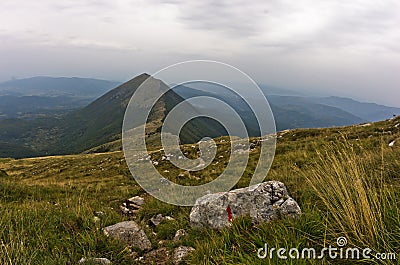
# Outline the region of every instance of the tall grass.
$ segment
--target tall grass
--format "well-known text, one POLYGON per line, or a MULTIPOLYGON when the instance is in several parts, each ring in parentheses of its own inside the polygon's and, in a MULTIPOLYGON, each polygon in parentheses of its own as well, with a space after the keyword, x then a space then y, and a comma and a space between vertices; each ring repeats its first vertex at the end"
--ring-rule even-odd
POLYGON ((362 147, 353 145, 346 140, 341 143, 331 143, 326 146, 325 151, 318 153, 318 159, 306 176, 307 181, 321 201, 327 212, 327 229, 331 234, 345 236, 353 246, 368 247, 378 252, 394 250, 397 246, 393 245, 391 238, 398 238, 399 220, 387 217, 394 213, 399 213, 395 192, 385 180, 384 153, 392 150, 385 150, 383 146, 378 152, 365 151, 362 147), (397 230, 397 234, 392 232, 397 230))

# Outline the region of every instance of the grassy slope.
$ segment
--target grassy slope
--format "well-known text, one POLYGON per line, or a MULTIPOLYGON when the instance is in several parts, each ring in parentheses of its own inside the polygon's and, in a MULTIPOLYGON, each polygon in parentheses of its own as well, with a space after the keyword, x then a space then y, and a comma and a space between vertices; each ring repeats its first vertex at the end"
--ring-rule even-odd
MULTIPOLYGON (((259 260, 255 252, 266 243, 272 247, 292 247, 321 246, 334 242, 338 235, 347 235, 350 244, 363 247, 368 246, 380 251, 393 251, 399 253, 400 240, 399 205, 397 198, 399 194, 400 147, 388 148, 388 142, 400 137, 400 130, 394 126, 400 122, 398 118, 368 126, 322 129, 301 129, 279 133, 276 156, 267 180, 273 179, 283 181, 291 194, 300 204, 304 213, 301 218, 294 220, 289 219, 264 225, 254 228, 247 218, 236 220, 233 227, 219 232, 207 230, 199 231, 191 229, 189 223, 190 208, 170 206, 145 195, 146 202, 135 220, 144 227, 155 248, 161 247, 160 240, 167 240, 163 245, 170 249, 182 244, 195 247, 196 251, 189 258, 188 264, 285 264, 280 260, 259 260), (340 196, 344 193, 328 193, 339 187, 335 181, 344 177, 343 181, 365 181, 369 190, 378 192, 377 196, 362 201, 359 194, 350 195, 333 207, 329 207, 331 197, 324 195, 340 196), (151 217, 159 213, 174 217, 176 221, 166 221, 152 231, 146 225, 151 217), (188 230, 188 236, 178 243, 172 241, 175 231, 181 228, 188 230), (378 214, 357 215, 359 205, 375 210, 379 205, 378 214), (355 215, 345 216, 346 210, 355 215), (317 190, 313 189, 310 183, 315 183, 317 190), (335 175, 340 167, 344 170, 335 175)), ((14 160, 10 159, 0 159, 0 167, 7 175, 0 171, 0 238, 1 242, 0 264, 75 264, 82 257, 106 257, 118 264, 132 264, 141 253, 109 240, 101 232, 102 227, 130 218, 119 213, 118 206, 128 197, 144 194, 143 190, 135 183, 126 167, 122 152, 112 153, 50 157, 14 160), (104 211, 105 215, 100 222, 93 222, 93 211, 104 211)), ((159 171, 169 170, 164 176, 183 184, 194 184, 209 181, 217 176, 226 163, 229 152, 228 144, 220 138, 217 142, 219 150, 212 167, 190 174, 171 167, 166 161, 160 161, 159 171), (179 173, 183 173, 183 177, 177 177, 179 173)), ((251 153, 249 166, 237 187, 245 186, 249 181, 258 153, 257 149, 251 153)), ((189 156, 196 157, 196 148, 189 145, 181 147, 189 156)), ((321 264, 322 261, 292 261, 287 264, 321 264)), ((152 155, 152 160, 160 160, 161 154, 155 151, 152 155)), ((347 182, 345 186, 351 191, 352 182, 347 182)))

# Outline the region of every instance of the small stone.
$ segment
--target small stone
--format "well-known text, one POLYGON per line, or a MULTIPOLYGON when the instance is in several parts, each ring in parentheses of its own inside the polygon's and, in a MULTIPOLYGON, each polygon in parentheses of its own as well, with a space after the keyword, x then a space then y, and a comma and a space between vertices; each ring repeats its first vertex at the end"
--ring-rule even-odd
POLYGON ((373 125, 370 123, 367 123, 359 125, 361 127, 365 127, 373 125))
POLYGON ((170 216, 169 216, 165 216, 165 220, 170 221, 176 220, 172 217, 170 216))
POLYGON ((126 207, 122 205, 121 207, 120 205, 120 211, 121 209, 122 213, 127 214, 132 214, 136 211, 132 210, 131 210, 126 207))
POLYGON ((143 259, 143 261, 147 264, 151 264, 164 265, 169 264, 170 257, 170 253, 167 248, 163 247, 158 249, 157 249, 144 254, 143 259))
POLYGON ((155 226, 158 226, 161 222, 165 220, 165 217, 162 216, 162 214, 156 214, 158 215, 154 216, 150 219, 151 223, 155 226))
POLYGON ((174 237, 173 241, 178 241, 182 239, 186 234, 186 231, 184 229, 181 229, 177 230, 177 231, 174 237))
POLYGON ((142 256, 137 258, 136 257, 135 261, 140 262, 142 262, 144 259, 144 257, 142 256))
POLYGON ((174 250, 173 256, 173 260, 174 264, 178 264, 186 257, 192 252, 196 250, 195 249, 191 247, 184 246, 180 246, 174 250))
POLYGON ((134 197, 127 199, 120 207, 121 210, 123 214, 131 215, 135 214, 141 207, 144 203, 144 199, 142 197, 138 196, 134 196, 134 197))
POLYGON ((168 179, 167 179, 163 177, 161 178, 160 179, 160 183, 165 184, 163 185, 168 185, 169 183, 168 179))
POLYGON ((83 258, 77 263, 82 264, 87 264, 85 263, 92 264, 106 265, 111 264, 111 261, 106 258, 83 258))
POLYGON ((106 214, 102 211, 95 211, 93 212, 94 216, 98 217, 102 217, 106 214))
POLYGON ((139 196, 135 196, 126 200, 128 201, 126 202, 133 204, 134 204, 138 206, 142 206, 144 203, 144 198, 143 198, 139 196))
POLYGON ((136 222, 132 221, 121 222, 104 228, 104 234, 112 238, 126 243, 131 246, 136 247, 142 250, 147 250, 151 249, 152 245, 148 238, 144 232, 136 222))

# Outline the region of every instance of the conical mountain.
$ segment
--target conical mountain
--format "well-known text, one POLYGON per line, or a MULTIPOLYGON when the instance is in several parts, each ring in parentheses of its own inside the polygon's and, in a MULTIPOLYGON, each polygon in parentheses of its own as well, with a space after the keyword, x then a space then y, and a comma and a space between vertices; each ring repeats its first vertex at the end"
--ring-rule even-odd
MULTIPOLYGON (((140 85, 149 78, 153 79, 151 81, 157 83, 160 88, 166 91, 167 87, 162 81, 153 78, 149 75, 144 73, 121 85, 110 91, 84 108, 73 112, 67 115, 62 121, 58 127, 59 134, 56 146, 50 147, 49 153, 64 154, 81 152, 106 143, 120 139, 124 114, 130 99, 140 85)), ((180 135, 181 141, 185 143, 195 142, 206 136, 215 137, 226 134, 222 126, 205 118, 199 118, 184 127, 180 135)), ((152 123, 153 127, 149 126, 149 130, 146 129, 146 133, 154 134, 160 131, 164 119, 169 111, 176 105, 185 100, 173 91, 171 89, 158 100, 149 116, 148 123, 152 123)), ((140 105, 137 110, 140 111, 140 105)))

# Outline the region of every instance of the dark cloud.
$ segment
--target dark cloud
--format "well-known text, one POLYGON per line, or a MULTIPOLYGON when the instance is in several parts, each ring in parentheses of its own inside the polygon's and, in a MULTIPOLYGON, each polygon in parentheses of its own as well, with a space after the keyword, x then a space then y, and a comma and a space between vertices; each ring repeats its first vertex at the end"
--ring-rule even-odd
POLYGON ((240 38, 252 45, 274 49, 292 50, 296 51, 305 49, 324 48, 334 48, 358 45, 364 47, 375 48, 379 50, 386 49, 396 49, 400 34, 397 29, 400 24, 400 4, 395 1, 329 1, 280 1, 276 0, 264 1, 214 1, 210 0, 200 1, 162 0, 152 0, 152 4, 168 4, 175 5, 179 11, 178 17, 187 28, 198 30, 203 30, 220 33, 228 37, 238 40, 240 38), (397 37, 390 34, 397 30, 397 37), (303 31, 302 26, 312 28, 303 31), (305 23, 310 20, 310 25, 305 23))
POLYGON ((219 1, 206 0, 202 1, 188 1, 174 0, 158 1, 154 0, 153 3, 169 4, 173 4, 179 9, 179 13, 178 17, 187 28, 214 31, 235 37, 246 37, 256 34, 261 30, 259 22, 268 14, 267 7, 264 2, 244 1, 239 0, 233 1, 229 1, 225 0, 219 1))

